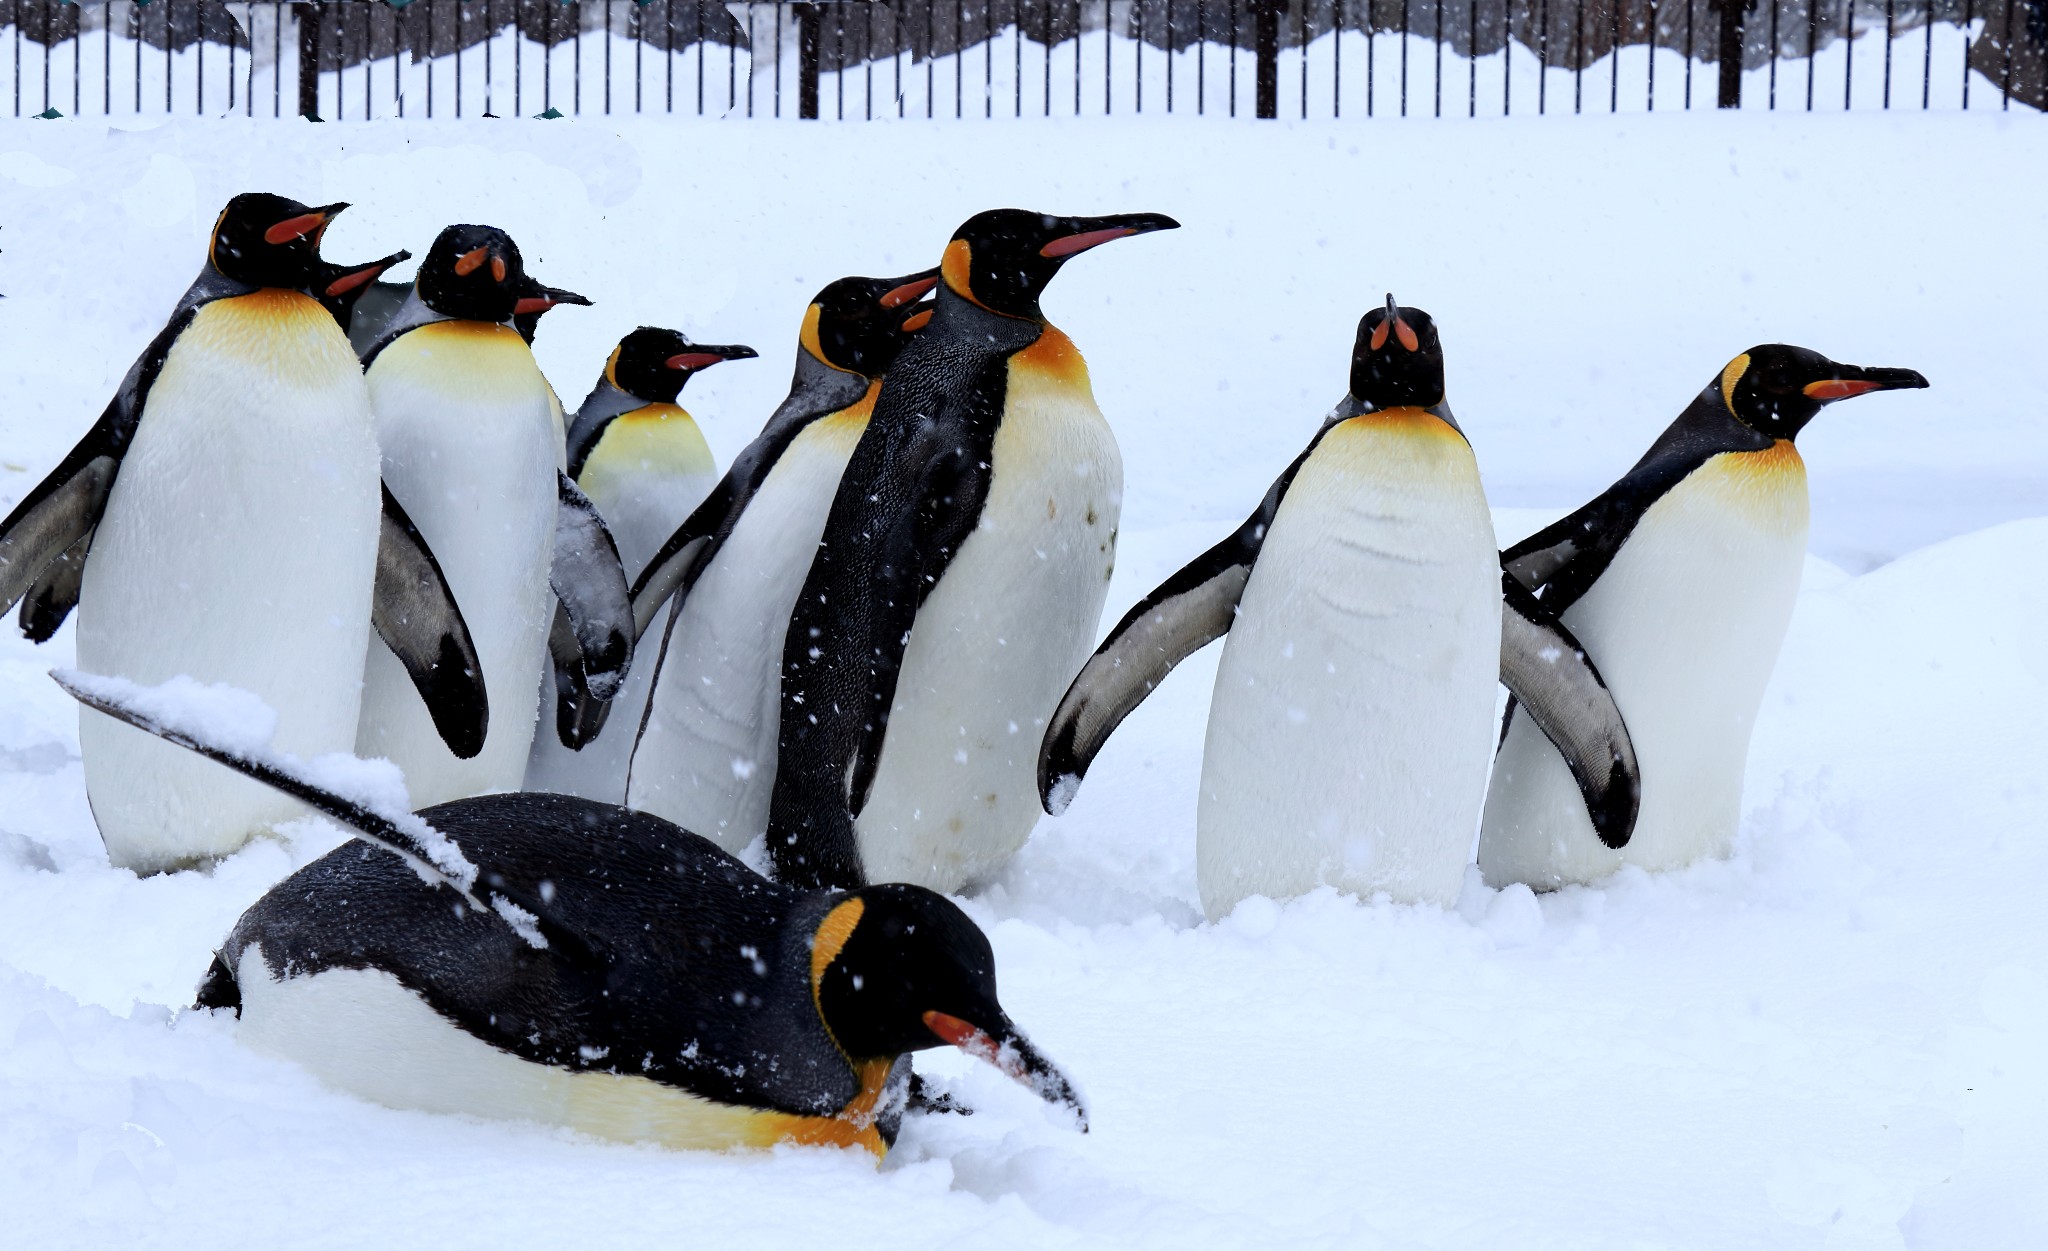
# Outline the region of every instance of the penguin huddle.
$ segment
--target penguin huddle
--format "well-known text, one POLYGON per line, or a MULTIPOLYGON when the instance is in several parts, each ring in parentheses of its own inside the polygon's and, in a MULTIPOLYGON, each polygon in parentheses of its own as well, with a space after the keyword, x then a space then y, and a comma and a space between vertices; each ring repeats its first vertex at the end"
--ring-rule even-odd
POLYGON ((722 477, 680 394, 694 372, 758 354, 643 326, 621 338, 579 409, 567 414, 530 350, 542 314, 583 297, 539 283, 503 230, 457 224, 434 240, 410 285, 379 280, 409 253, 348 267, 319 255, 335 206, 249 193, 223 209, 200 274, 82 442, 0 524, 0 603, 40 642, 77 610, 81 744, 91 805, 113 863, 147 874, 209 862, 310 807, 359 836, 265 893, 217 950, 197 1003, 239 1013, 242 1040, 389 1105, 521 1119, 688 1148, 830 1143, 886 1152, 907 1113, 932 1106, 910 1069, 913 1052, 955 1045, 1087 1122, 1074 1085, 1003 1012, 988 939, 947 896, 989 881, 1027 840, 1039 811, 1062 812, 1117 726, 1189 654, 1226 634, 1205 745, 1195 838, 1200 895, 1213 918, 1255 893, 1286 898, 1324 885, 1401 902, 1453 903, 1474 857, 1490 885, 1589 883, 1625 864, 1668 869, 1730 849, 1748 739, 1796 594, 1808 513, 1796 435, 1827 403, 1927 381, 1768 344, 1731 360, 1621 481, 1554 525, 1500 552, 1470 442, 1447 402, 1444 349, 1434 319, 1389 297, 1359 321, 1346 394, 1241 525, 1134 606, 1091 654, 1114 560, 1124 470, 1079 348, 1043 315, 1039 297, 1070 260, 1098 246, 1179 225, 1156 213, 1071 218, 1003 208, 962 222, 928 271, 831 282, 803 310, 789 395, 722 477), (250 691, 271 713, 222 719, 178 692, 199 682, 250 691), (393 800, 351 755, 395 764, 410 802, 393 800), (1495 685, 1511 695, 1496 739, 1495 685))

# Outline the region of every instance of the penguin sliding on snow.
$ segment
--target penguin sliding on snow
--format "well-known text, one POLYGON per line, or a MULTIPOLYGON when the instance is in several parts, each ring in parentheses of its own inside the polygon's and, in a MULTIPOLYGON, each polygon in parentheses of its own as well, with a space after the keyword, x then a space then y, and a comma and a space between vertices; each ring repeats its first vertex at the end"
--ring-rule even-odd
POLYGON ((853 1146, 884 1155, 904 1115, 912 1052, 951 1044, 995 1066, 1086 1126, 1085 1111, 1069 1080, 1013 1025, 997 997, 993 954, 984 934, 951 901, 911 885, 881 885, 850 893, 807 892, 769 882, 708 842, 653 816, 573 797, 524 793, 465 799, 412 814, 337 794, 299 761, 245 742, 224 743, 156 693, 73 673, 57 680, 85 703, 303 800, 361 836, 280 882, 245 912, 220 948, 197 996, 200 1008, 236 1010, 242 1043, 297 1062, 331 1085, 390 1106, 538 1122, 609 1138, 708 1150, 793 1144, 853 1146))
MULTIPOLYGON (((676 403, 693 374, 725 361, 751 359, 758 353, 743 345, 696 345, 674 330, 640 326, 618 344, 567 432, 567 472, 596 508, 615 541, 626 578, 633 579, 675 529, 686 520, 718 480, 715 460, 692 415, 676 403)), ((534 735, 524 789, 574 794, 615 803, 624 798, 631 733, 619 733, 577 749, 576 709, 588 688, 579 674, 556 675, 543 684, 541 726, 534 735)), ((612 704, 626 725, 638 726, 651 681, 654 657, 642 656, 632 667, 612 704)))
POLYGON ((656 685, 644 723, 628 722, 612 731, 633 750, 626 803, 702 834, 729 852, 739 852, 766 831, 769 796, 775 780, 783 640, 799 589, 815 554, 843 471, 868 423, 882 380, 903 346, 933 315, 925 297, 937 281, 936 270, 894 278, 843 277, 822 289, 804 314, 791 390, 753 443, 741 453, 715 493, 672 535, 635 584, 634 615, 643 628, 667 600, 675 602, 653 667, 656 685))
POLYGON ((1803 348, 1774 344, 1757 346, 1728 363, 1621 480, 1583 507, 1502 553, 1505 572, 1568 626, 1596 659, 1625 715, 1642 764, 1642 806, 1635 836, 1624 850, 1601 842, 1566 795, 1569 784, 1554 751, 1511 707, 1484 814, 1478 861, 1489 885, 1523 882, 1541 890, 1594 880, 1630 863, 1651 869, 1674 867, 1730 850, 1740 815, 1741 785, 1751 730, 1792 613, 1805 555, 1809 510, 1805 472, 1793 440, 1825 404, 1875 391, 1928 386, 1914 370, 1844 366, 1803 348))
MULTIPOLYGON (((615 546, 594 507, 567 476, 561 406, 511 320, 540 287, 525 273, 518 248, 504 232, 490 226, 458 225, 443 230, 419 268, 411 295, 363 360, 386 481, 434 548, 471 624, 494 715, 481 751, 453 754, 404 698, 393 657, 373 645, 365 670, 358 753, 397 762, 415 799, 430 802, 520 787, 528 757, 545 659, 551 649, 608 697, 629 665, 632 647, 630 605, 615 546), (566 618, 550 637, 558 601, 566 618)), ((572 293, 554 291, 549 303, 588 303, 572 293)))
POLYGON ((1038 297, 1068 259, 1105 242, 1178 226, 1156 213, 1077 218, 995 209, 965 221, 944 250, 935 316, 896 359, 840 484, 784 641, 778 757, 766 842, 779 880, 806 885, 904 881, 953 892, 998 870, 1027 838, 1037 816, 1033 780, 1037 742, 1065 678, 1084 657, 1105 597, 1122 494, 1122 467, 1114 436, 1095 404, 1085 362, 1070 340, 1043 318, 1038 297))
POLYGON ((1107 737, 1183 658, 1228 632, 1208 722, 1197 821, 1198 882, 1207 914, 1218 919, 1251 894, 1288 898, 1328 883, 1366 898, 1383 891, 1397 902, 1454 903, 1462 885, 1491 752, 1496 680, 1508 683, 1571 754, 1581 802, 1607 837, 1627 841, 1638 785, 1627 731, 1599 675, 1569 635, 1527 594, 1503 596, 1491 520, 1471 448, 1446 402, 1442 349, 1431 317, 1389 298, 1359 321, 1347 395, 1242 527, 1162 584, 1125 616, 1074 680, 1045 734, 1038 781, 1048 813, 1063 811, 1107 737))
MULTIPOLYGON (((424 698, 431 725, 457 750, 474 751, 486 735, 487 709, 472 640, 433 555, 379 479, 377 446, 362 376, 337 323, 352 297, 406 253, 361 266, 337 266, 319 258, 320 235, 344 204, 313 208, 273 194, 240 194, 216 220, 205 266, 86 437, 0 526, 0 612, 24 596, 23 629, 41 642, 79 605, 78 656, 97 670, 151 683, 182 674, 255 690, 278 710, 277 742, 303 755, 345 750, 354 741, 363 659, 371 625, 397 660, 406 702, 424 698)), ((266 789, 221 779, 184 756, 91 712, 82 714, 79 734, 89 799, 112 863, 141 872, 161 871, 230 853, 265 828, 304 812, 266 789)))

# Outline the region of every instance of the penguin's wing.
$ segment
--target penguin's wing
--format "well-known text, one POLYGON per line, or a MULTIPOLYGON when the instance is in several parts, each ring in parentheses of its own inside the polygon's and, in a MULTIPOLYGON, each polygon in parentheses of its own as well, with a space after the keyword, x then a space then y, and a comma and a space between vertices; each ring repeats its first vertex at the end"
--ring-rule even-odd
POLYGON ((473 640, 436 558, 389 489, 385 485, 371 619, 380 638, 405 667, 445 743, 456 757, 469 760, 480 752, 487 736, 489 712, 486 686, 473 640))
POLYGON ((630 590, 635 642, 642 638, 665 602, 678 595, 686 597, 695 580, 708 565, 760 484, 758 479, 748 481, 737 478, 741 467, 736 465, 678 527, 644 567, 630 590))
POLYGON ((1272 485, 1257 510, 1237 530, 1174 574, 1125 615, 1074 679, 1048 725, 1039 755, 1038 782, 1042 806, 1049 815, 1059 815, 1067 808, 1093 760, 1118 726, 1182 660, 1228 631, 1264 539, 1297 472, 1330 427, 1328 423, 1272 485))
MULTIPOLYGON (((89 538, 104 511, 127 438, 111 439, 112 425, 123 417, 118 398, 92 430, 0 523, 0 613, 13 606, 49 575, 59 577, 52 565, 67 558, 89 538)), ((68 603, 49 626, 52 631, 68 609, 68 603)), ((29 632, 29 616, 24 613, 23 630, 29 632)))
POLYGON ((580 935, 561 924, 544 892, 521 890, 488 865, 474 864, 459 845, 421 818, 375 792, 373 783, 365 784, 360 795, 341 794, 332 778, 353 778, 353 771, 322 768, 328 760, 307 763, 266 748, 222 741, 201 720, 154 690, 121 680, 74 672, 52 671, 51 679, 86 706, 214 761, 303 802, 355 832, 358 837, 401 858, 429 885, 446 886, 477 911, 500 918, 534 948, 561 946, 576 954, 591 954, 592 948, 580 935))
POLYGON ((94 531, 89 531, 49 565, 21 602, 19 622, 22 633, 34 643, 44 642, 52 637, 77 604, 81 593, 84 564, 88 554, 94 531))
POLYGON ((1560 752, 1578 784, 1596 833, 1610 849, 1627 845, 1639 812, 1640 774, 1629 733, 1616 702, 1589 656, 1551 611, 1510 573, 1504 573, 1500 680, 1560 752))
POLYGON ((549 581, 568 622, 575 647, 575 667, 594 698, 607 701, 614 696, 630 665, 635 637, 631 597, 616 544, 596 507, 565 473, 558 473, 559 503, 549 581))

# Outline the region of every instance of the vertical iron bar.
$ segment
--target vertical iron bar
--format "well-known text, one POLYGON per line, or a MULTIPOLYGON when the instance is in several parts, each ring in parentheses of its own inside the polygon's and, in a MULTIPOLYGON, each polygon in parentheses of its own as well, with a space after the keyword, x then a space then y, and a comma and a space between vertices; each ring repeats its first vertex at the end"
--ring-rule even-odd
POLYGON ((1503 116, 1509 116, 1511 111, 1512 37, 1512 0, 1502 0, 1502 7, 1504 34, 1503 59, 1503 116))
POLYGON ((1969 27, 1974 24, 1974 0, 1966 0, 1965 20, 1962 28, 1965 35, 1962 68, 1962 109, 1967 111, 1969 107, 1970 73, 1969 61, 1970 43, 1968 36, 1969 27))
POLYGON ((1895 0, 1885 0, 1886 34, 1883 68, 1883 85, 1881 97, 1881 107, 1888 111, 1890 99, 1892 72, 1892 47, 1895 25, 1895 0))
MULTIPOLYGON (((1111 77, 1113 40, 1111 36, 1112 17, 1111 12, 1111 0, 1104 0, 1104 26, 1103 31, 1105 39, 1104 60, 1104 116, 1110 115, 1112 110, 1112 90, 1111 77)), ((956 0, 956 12, 960 1, 956 0)))
POLYGON ((1745 0, 1719 0, 1720 13, 1717 64, 1718 75, 1717 108, 1740 108, 1745 0))
MULTIPOLYGON (((604 51, 603 62, 604 68, 603 111, 606 116, 612 112, 612 71, 613 65, 611 20, 612 0, 598 0, 602 7, 604 23, 604 51)), ((431 93, 431 61, 429 71, 429 89, 431 93)), ((431 115, 431 104, 428 111, 431 115)))
POLYGON ((1805 97, 1806 111, 1812 112, 1814 107, 1815 89, 1814 77, 1815 73, 1820 0, 1807 0, 1808 12, 1808 25, 1807 76, 1805 97))
POLYGON ((1082 109, 1082 31, 1083 19, 1082 0, 1074 0, 1075 45, 1073 58, 1074 80, 1074 116, 1080 117, 1082 109))
POLYGON ((1658 33, 1657 0, 1649 0, 1649 23, 1648 60, 1646 98, 1646 112, 1654 112, 1656 52, 1658 51, 1658 33))
POLYGON ((1166 32, 1165 36, 1166 56, 1166 112, 1171 115, 1173 108, 1173 99, 1175 43, 1173 0, 1166 0, 1166 32))
POLYGON ((1770 0, 1771 8, 1769 32, 1768 107, 1770 111, 1775 111, 1779 49, 1779 0, 1770 0))
POLYGON ((1547 109, 1548 45, 1548 0, 1542 0, 1539 9, 1538 49, 1539 55, 1539 115, 1545 114, 1547 109))
POLYGON ((1845 0, 1844 40, 1845 52, 1845 70, 1844 111, 1851 108, 1853 77, 1853 24, 1855 5, 1855 0, 1845 0))
POLYGON ((1134 44, 1134 112, 1141 116, 1143 112, 1143 60, 1142 51, 1144 44, 1144 0, 1136 0, 1133 11, 1135 35, 1134 44))
POLYGON ((1444 0, 1433 0, 1436 20, 1435 27, 1435 59, 1433 73, 1434 106, 1434 117, 1442 117, 1442 70, 1443 48, 1442 12, 1444 0))
POLYGON ((844 76, 846 63, 844 46, 845 34, 843 15, 843 10, 835 11, 834 28, 835 58, 835 109, 836 119, 843 121, 845 116, 844 101, 844 76))
POLYGON ((1695 13, 1699 0, 1686 0, 1685 67, 1683 109, 1690 111, 1692 97, 1693 57, 1695 45, 1695 13))
POLYGON ((1400 92, 1399 115, 1406 118, 1408 110, 1408 86, 1410 15, 1410 0, 1401 0, 1401 32, 1399 86, 1400 92))
POLYGON ((821 5, 813 3, 801 3, 793 6, 797 22, 799 47, 798 88, 798 119, 815 120, 819 115, 819 93, 821 25, 822 15, 821 5))
POLYGON ((581 14, 582 0, 570 0, 571 19, 574 24, 572 30, 572 113, 579 117, 581 112, 581 14))
POLYGON ((1574 114, 1580 114, 1582 109, 1584 45, 1584 0, 1575 0, 1574 35, 1574 114))
POLYGON ((103 0, 103 32, 105 36, 103 40, 103 115, 111 116, 111 53, 112 43, 111 0, 103 0))
POLYGON ((1256 85, 1255 90, 1255 113, 1260 119, 1277 118, 1278 39, 1279 7, 1285 0, 1252 0, 1252 11, 1254 20, 1256 85))
POLYGON ((1013 82, 1013 117, 1021 120, 1022 96, 1022 45, 1024 41, 1022 31, 1022 0, 1012 0, 1012 10, 1013 82))
MULTIPOLYGON (((1308 114, 1309 90, 1309 50, 1311 41, 1309 0, 1300 0, 1297 32, 1299 49, 1300 87, 1300 110, 1302 119, 1306 121, 1308 114)), ((1440 6, 1443 0, 1437 0, 1440 6)))
MULTIPOLYGON (((1341 119, 1341 70, 1342 36, 1344 32, 1344 15, 1343 10, 1344 0, 1333 0, 1333 84, 1332 89, 1333 119, 1341 119)), ((1471 0, 1475 5, 1477 0, 1471 0)))
POLYGON ((1618 82, 1620 65, 1621 37, 1621 0, 1610 0, 1610 114, 1618 112, 1618 82))
POLYGON ((1229 106, 1229 114, 1233 119, 1236 115, 1237 55, 1236 37, 1238 26, 1238 0, 1230 0, 1230 25, 1229 29, 1230 45, 1228 86, 1229 106))
POLYGON ((1469 38, 1468 63, 1468 118, 1476 118, 1476 80, 1478 49, 1478 0, 1469 0, 1468 26, 1469 38))
POLYGON ((782 7, 780 3, 776 3, 772 6, 774 11, 774 34, 773 109, 772 116, 780 118, 781 89, 782 7))
POLYGON ((1201 117, 1205 112, 1206 94, 1205 69, 1206 49, 1208 38, 1206 18, 1208 0, 1197 0, 1198 34, 1196 45, 1198 78, 1197 89, 1197 114, 1201 117))
POLYGON ((2012 54, 2012 33, 2014 9, 2014 0, 2007 0, 2006 9, 2006 17, 2002 41, 2004 46, 2001 85, 2002 96, 2001 111, 2009 111, 2011 100, 2012 54))

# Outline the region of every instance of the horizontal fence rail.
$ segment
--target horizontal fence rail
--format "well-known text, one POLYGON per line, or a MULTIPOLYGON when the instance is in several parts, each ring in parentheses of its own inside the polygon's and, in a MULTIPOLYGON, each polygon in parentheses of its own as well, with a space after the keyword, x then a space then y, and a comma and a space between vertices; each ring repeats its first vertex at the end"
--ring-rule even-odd
POLYGON ((840 3, 701 3, 696 0, 331 0, 310 4, 268 0, 0 0, 0 65, 16 116, 194 114, 330 119, 655 113, 745 117, 968 118, 1181 113, 1268 117, 1483 116, 1731 107, 1770 109, 2048 109, 2048 0, 852 0, 840 3))

